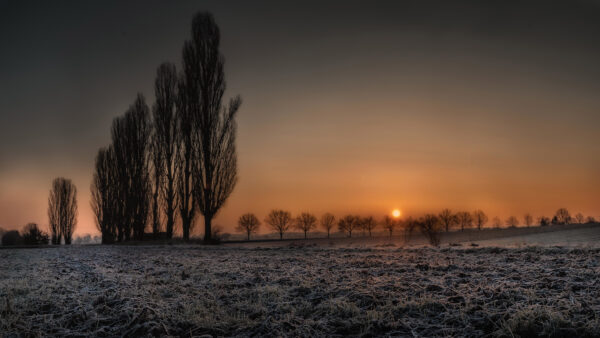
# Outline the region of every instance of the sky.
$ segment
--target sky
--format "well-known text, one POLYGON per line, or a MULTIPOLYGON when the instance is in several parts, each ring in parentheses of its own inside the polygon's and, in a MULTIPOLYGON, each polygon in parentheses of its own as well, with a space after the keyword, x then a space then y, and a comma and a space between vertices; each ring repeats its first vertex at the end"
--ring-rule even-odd
POLYGON ((232 233, 238 216, 252 211, 262 220, 273 207, 298 212, 371 215, 382 217, 398 207, 406 218, 448 207, 455 211, 482 209, 491 217, 551 215, 560 207, 600 218, 600 3, 595 1, 371 1, 276 1, 270 2, 224 1, 0 1, 0 228, 17 229, 31 221, 47 227, 47 199, 53 177, 71 177, 78 189, 79 215, 76 234, 97 233, 89 201, 94 159, 98 149, 109 144, 111 119, 124 113, 140 91, 153 103, 153 84, 157 66, 166 60, 180 66, 182 43, 190 36, 191 17, 198 11, 212 11, 221 30, 228 97, 239 94, 244 100, 238 116, 238 185, 213 223, 232 233))

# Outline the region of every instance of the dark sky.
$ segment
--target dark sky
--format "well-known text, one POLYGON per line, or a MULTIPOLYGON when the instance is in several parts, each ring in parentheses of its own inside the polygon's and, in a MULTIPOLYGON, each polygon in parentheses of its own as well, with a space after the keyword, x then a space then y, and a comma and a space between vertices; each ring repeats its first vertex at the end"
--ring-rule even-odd
POLYGON ((600 151, 598 147, 600 118, 600 4, 595 1, 532 2, 492 1, 296 1, 251 2, 247 1, 97 1, 0 1, 0 227, 17 228, 31 220, 46 226, 46 198, 54 176, 72 177, 80 190, 80 233, 95 231, 88 200, 95 151, 108 143, 111 119, 123 113, 139 91, 152 103, 155 69, 162 61, 180 62, 181 45, 188 36, 192 15, 199 10, 211 10, 221 28, 229 95, 241 94, 244 100, 239 118, 240 183, 217 221, 229 230, 240 213, 254 211, 262 218, 271 207, 287 208, 295 213, 303 210, 384 214, 396 207, 410 215, 447 206, 457 209, 483 208, 493 216, 551 213, 558 207, 600 216, 600 151))

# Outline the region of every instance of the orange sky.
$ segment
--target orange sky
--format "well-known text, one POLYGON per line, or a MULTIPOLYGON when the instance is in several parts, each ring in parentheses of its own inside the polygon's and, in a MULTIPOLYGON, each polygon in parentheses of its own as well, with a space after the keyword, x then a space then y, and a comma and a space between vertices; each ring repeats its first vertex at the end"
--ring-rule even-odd
MULTIPOLYGON (((313 212, 355 213, 382 217, 398 207, 407 216, 449 208, 457 211, 481 208, 491 217, 552 215, 558 207, 600 218, 600 148, 597 141, 600 122, 600 79, 598 39, 598 20, 584 21, 589 26, 579 27, 577 15, 556 10, 529 15, 508 11, 495 29, 482 27, 475 16, 441 23, 417 12, 414 19, 404 26, 393 11, 363 11, 359 6, 338 10, 334 20, 326 8, 314 16, 309 28, 302 26, 304 21, 278 7, 258 18, 217 3, 207 3, 221 26, 229 95, 241 94, 244 100, 238 119, 239 184, 215 222, 231 232, 239 214, 253 211, 262 220, 271 208, 313 212), (561 23, 562 15, 573 15, 572 21, 561 23), (365 15, 365 23, 352 18, 365 15)), ((194 2, 176 9, 156 10, 153 17, 115 23, 115 37, 123 31, 127 39, 109 42, 98 40, 86 47, 86 40, 65 41, 64 33, 38 37, 55 41, 39 48, 61 47, 60 51, 45 50, 43 62, 27 53, 29 44, 17 44, 0 62, 9 81, 2 82, 0 102, 0 228, 19 228, 31 221, 47 226, 47 197, 53 177, 71 177, 79 190, 79 223, 76 234, 96 233, 89 201, 94 157, 99 147, 108 144, 111 119, 125 111, 139 90, 152 102, 152 84, 156 66, 165 59, 178 63, 181 45, 186 36, 194 2), (35 74, 35 82, 19 81, 28 74, 35 74), (19 62, 27 62, 32 72, 23 70, 19 62), (103 57, 86 55, 90 49, 103 57), (150 35, 153 39, 134 39, 150 35)), ((64 29, 74 26, 90 35, 95 30, 61 12, 64 29)), ((15 26, 28 14, 23 10, 14 12, 15 21, 2 23, 15 26)), ((596 7, 588 15, 600 18, 596 7)))

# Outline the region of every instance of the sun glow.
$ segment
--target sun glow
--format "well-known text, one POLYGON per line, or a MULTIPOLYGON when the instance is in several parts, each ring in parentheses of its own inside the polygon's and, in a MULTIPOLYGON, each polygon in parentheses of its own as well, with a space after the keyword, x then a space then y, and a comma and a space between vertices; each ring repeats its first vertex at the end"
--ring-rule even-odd
POLYGON ((401 211, 398 209, 394 209, 392 212, 392 216, 395 218, 397 218, 401 216, 401 211))

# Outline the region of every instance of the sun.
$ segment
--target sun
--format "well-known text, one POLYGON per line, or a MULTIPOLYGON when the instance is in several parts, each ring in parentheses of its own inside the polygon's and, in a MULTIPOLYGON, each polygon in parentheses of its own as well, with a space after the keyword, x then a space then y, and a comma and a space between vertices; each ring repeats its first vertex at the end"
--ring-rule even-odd
POLYGON ((398 209, 394 209, 392 212, 392 216, 395 218, 396 218, 400 217, 401 213, 402 212, 398 209))

